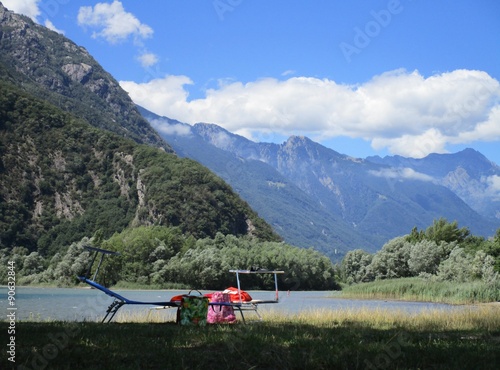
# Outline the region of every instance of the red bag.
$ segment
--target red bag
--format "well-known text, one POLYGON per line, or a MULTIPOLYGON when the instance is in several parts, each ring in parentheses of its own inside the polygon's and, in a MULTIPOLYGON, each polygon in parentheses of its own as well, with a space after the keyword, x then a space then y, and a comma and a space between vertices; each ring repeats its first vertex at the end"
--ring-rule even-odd
POLYGON ((230 287, 225 290, 222 292, 228 294, 232 303, 236 303, 240 302, 240 294, 241 296, 241 301, 244 302, 248 302, 252 300, 252 298, 249 294, 249 293, 241 289, 238 293, 238 289, 233 287, 230 287))

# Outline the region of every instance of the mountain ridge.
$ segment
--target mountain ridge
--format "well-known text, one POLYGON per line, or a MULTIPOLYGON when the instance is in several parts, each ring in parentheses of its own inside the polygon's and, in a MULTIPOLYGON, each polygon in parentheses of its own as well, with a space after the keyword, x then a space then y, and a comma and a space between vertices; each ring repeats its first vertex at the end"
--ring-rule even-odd
MULTIPOLYGON (((225 145, 230 145, 231 137, 227 138, 222 128, 216 125, 202 124, 192 126, 165 117, 161 117, 139 106, 141 112, 168 141, 178 155, 196 160, 209 168, 222 178, 256 210, 284 239, 287 243, 308 248, 313 247, 335 260, 352 248, 364 242, 363 238, 350 232, 350 227, 340 219, 317 206, 316 202, 271 166, 259 160, 234 155, 207 142, 195 130, 199 130, 206 137, 222 134, 217 140, 221 146, 225 140, 225 145), (325 219, 336 219, 336 224, 325 224, 325 219), (165 128, 165 121, 170 125, 165 128)), ((242 137, 244 143, 253 146, 252 142, 242 137)), ((376 247, 368 244, 370 250, 376 247)), ((255 159, 258 155, 255 151, 253 155, 255 159)))
POLYGON ((367 160, 377 163, 388 165, 394 168, 409 168, 425 175, 431 176, 433 181, 453 191, 473 209, 485 217, 500 220, 500 189, 493 188, 495 179, 500 177, 500 167, 477 150, 470 148, 466 148, 456 153, 431 154, 423 158, 415 159, 398 156, 374 157, 368 157, 367 160))
MULTIPOLYGON (((304 136, 292 136, 282 143, 256 143, 241 136, 232 133, 213 123, 197 123, 193 125, 182 124, 188 134, 184 136, 183 143, 179 142, 179 135, 169 133, 161 135, 170 143, 178 142, 174 149, 188 156, 195 145, 198 152, 202 151, 203 142, 227 153, 240 161, 255 160, 267 164, 283 177, 284 181, 295 185, 317 208, 325 211, 323 222, 335 229, 334 225, 347 225, 347 232, 356 235, 356 242, 349 244, 348 248, 361 248, 373 251, 379 248, 390 238, 409 233, 413 227, 425 228, 438 218, 445 217, 471 228, 472 232, 486 237, 493 235, 498 222, 491 218, 479 214, 445 184, 435 182, 432 176, 419 171, 417 166, 396 167, 379 159, 369 157, 365 159, 352 157, 323 146, 304 136)), ((236 186, 236 190, 266 219, 266 214, 262 207, 257 205, 236 186)), ((142 114, 149 120, 162 121, 160 117, 141 108, 142 114)), ((204 164, 217 173, 216 164, 208 158, 204 158, 204 164)), ((235 188, 236 180, 227 174, 225 180, 235 188)), ((159 124, 157 130, 172 131, 159 124)), ((465 150, 462 155, 473 154, 478 152, 465 150)), ((196 161, 204 157, 204 153, 198 153, 196 161)), ((442 157, 438 155, 429 157, 438 161, 442 157)), ((316 236, 312 235, 311 244, 315 244, 316 236)), ((164 118, 167 127, 169 118, 164 118)), ((329 249, 334 249, 336 245, 330 245, 329 249)), ((286 233, 281 235, 287 240, 286 233)), ((345 250, 345 245, 338 249, 345 250)), ((405 161, 412 162, 412 158, 405 161)))

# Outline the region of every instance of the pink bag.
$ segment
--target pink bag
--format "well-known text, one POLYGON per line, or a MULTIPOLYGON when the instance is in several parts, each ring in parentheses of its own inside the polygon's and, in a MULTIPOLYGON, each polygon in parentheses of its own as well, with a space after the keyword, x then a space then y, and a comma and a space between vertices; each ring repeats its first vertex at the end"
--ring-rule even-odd
MULTIPOLYGON (((207 316, 207 323, 211 324, 220 323, 232 323, 236 322, 236 318, 233 307, 228 305, 217 305, 211 304, 208 309, 207 316)), ((229 295, 221 292, 214 292, 211 296, 210 303, 230 303, 229 295)))

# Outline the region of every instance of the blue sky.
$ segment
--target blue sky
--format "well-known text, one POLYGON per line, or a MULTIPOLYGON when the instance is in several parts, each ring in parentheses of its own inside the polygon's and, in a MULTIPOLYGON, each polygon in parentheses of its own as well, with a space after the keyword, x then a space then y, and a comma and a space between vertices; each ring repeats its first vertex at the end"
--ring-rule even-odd
POLYGON ((188 123, 213 122, 256 141, 281 142, 291 135, 305 135, 337 151, 356 157, 396 154, 413 157, 422 157, 432 152, 445 153, 472 147, 500 165, 500 2, 496 0, 392 0, 388 1, 348 0, 295 1, 291 0, 147 0, 96 1, 54 0, 0 0, 8 8, 27 15, 38 22, 62 33, 89 51, 121 84, 135 102, 159 114, 188 123))

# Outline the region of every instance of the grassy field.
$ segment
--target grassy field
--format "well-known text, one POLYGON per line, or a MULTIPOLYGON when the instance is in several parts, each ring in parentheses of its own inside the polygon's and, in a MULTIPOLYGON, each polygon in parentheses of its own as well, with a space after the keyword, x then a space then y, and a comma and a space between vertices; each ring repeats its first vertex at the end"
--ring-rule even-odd
POLYGON ((346 298, 371 299, 391 299, 415 301, 437 302, 455 304, 468 304, 494 302, 500 301, 500 286, 497 284, 486 284, 480 281, 460 283, 445 281, 435 281, 418 278, 400 278, 398 279, 379 280, 373 282, 356 284, 343 287, 341 297, 346 298))
MULTIPOLYGON (((415 315, 398 312, 363 310, 316 311, 287 316, 276 313, 266 314, 264 321, 247 324, 217 325, 202 327, 184 327, 165 321, 160 314, 117 317, 119 321, 108 324, 90 322, 78 323, 17 321, 15 340, 16 361, 15 366, 7 360, 5 348, 0 355, 0 368, 37 369, 496 369, 500 368, 500 307, 496 304, 459 308, 451 312, 429 311, 415 315)), ((0 322, 0 332, 7 333, 8 323, 0 322)))

